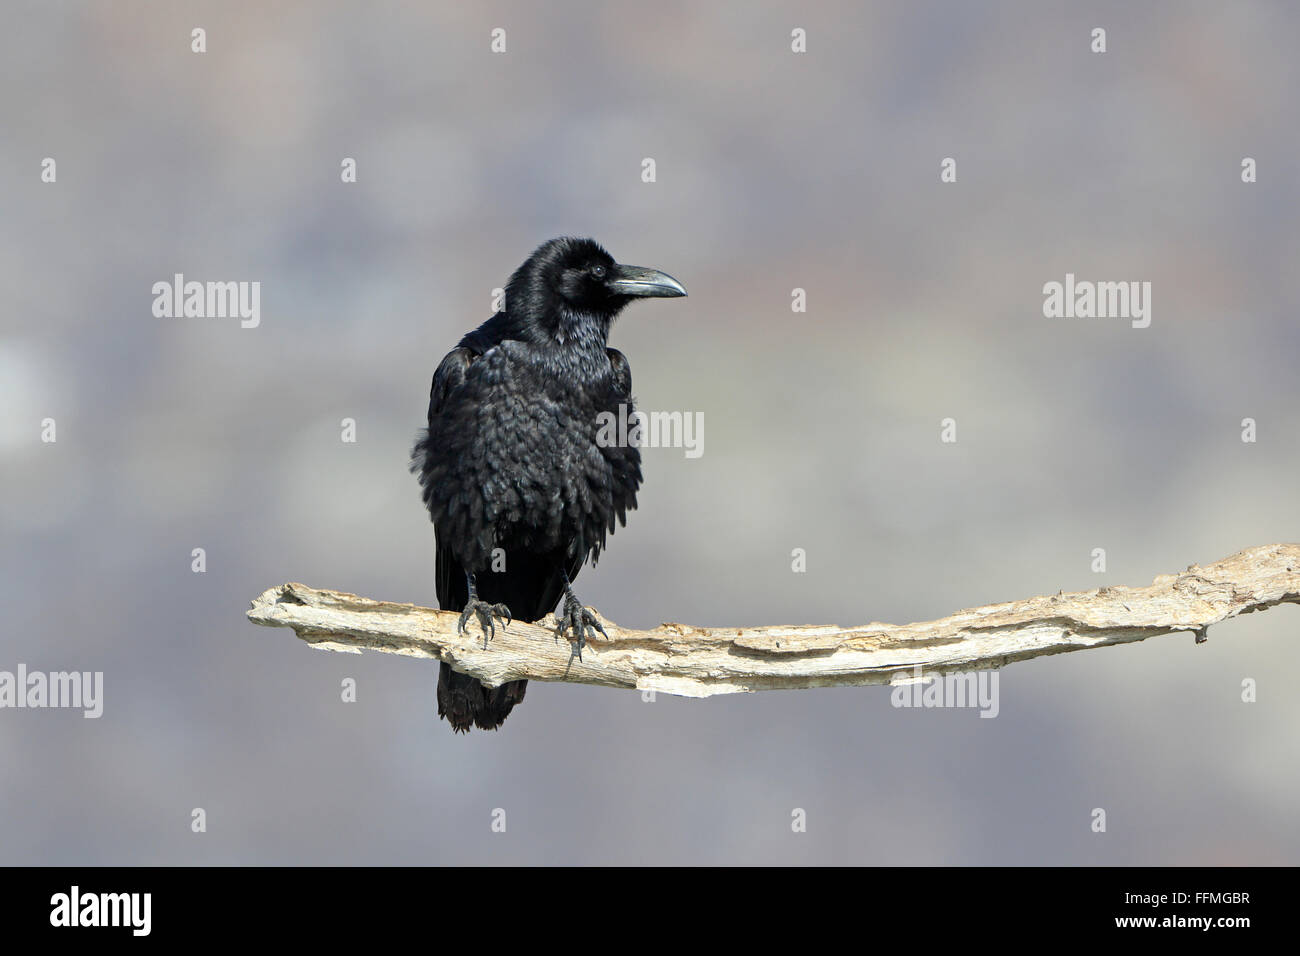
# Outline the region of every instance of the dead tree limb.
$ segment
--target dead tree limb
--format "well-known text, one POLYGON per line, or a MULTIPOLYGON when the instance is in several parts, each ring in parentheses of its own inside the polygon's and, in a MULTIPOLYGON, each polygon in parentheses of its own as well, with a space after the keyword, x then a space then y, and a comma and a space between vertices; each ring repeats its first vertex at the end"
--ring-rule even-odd
POLYGON ((568 641, 556 641, 550 625, 513 623, 486 646, 476 624, 458 635, 456 613, 374 600, 293 583, 271 588, 253 601, 247 617, 259 625, 290 627, 313 647, 356 653, 363 649, 442 660, 492 686, 515 679, 571 682, 656 691, 691 697, 762 690, 890 683, 911 678, 918 664, 929 675, 993 668, 1039 656, 1136 641, 1177 631, 1191 632, 1203 641, 1207 628, 1234 617, 1285 603, 1300 603, 1300 544, 1278 544, 1252 548, 1204 567, 1192 565, 1183 573, 1160 575, 1149 587, 1118 587, 1041 597, 965 610, 940 620, 902 625, 874 623, 852 627, 813 625, 705 628, 669 623, 647 631, 627 630, 603 619, 609 639, 589 643, 580 662, 571 655, 568 641))

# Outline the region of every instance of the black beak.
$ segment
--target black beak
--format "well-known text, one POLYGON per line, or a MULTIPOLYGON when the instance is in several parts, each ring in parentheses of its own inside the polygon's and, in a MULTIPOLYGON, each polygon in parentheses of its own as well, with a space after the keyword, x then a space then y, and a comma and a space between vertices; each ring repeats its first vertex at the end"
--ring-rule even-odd
POLYGON ((686 290, 678 281, 665 273, 652 269, 620 264, 614 266, 606 286, 617 294, 635 297, 677 297, 686 296, 686 290))

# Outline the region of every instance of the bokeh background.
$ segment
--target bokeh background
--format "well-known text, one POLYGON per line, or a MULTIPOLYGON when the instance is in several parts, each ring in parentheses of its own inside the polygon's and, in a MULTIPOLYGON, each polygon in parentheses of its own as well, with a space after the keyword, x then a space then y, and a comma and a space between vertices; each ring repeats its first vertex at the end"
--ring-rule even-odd
POLYGON ((0 863, 469 863, 1292 864, 1300 861, 1300 707, 1289 677, 1300 663, 1299 612, 1290 605, 1214 628, 1203 647, 1186 635, 1018 664, 1001 671, 1001 715, 892 709, 887 688, 834 689, 689 700, 539 683, 501 731, 455 738, 434 714, 435 664, 382 655, 328 655, 243 618, 251 597, 287 579, 396 601, 433 602, 433 533, 405 464, 437 360, 489 312, 491 293, 538 242, 557 234, 595 235, 620 260, 664 268, 688 286, 689 299, 633 305, 615 327, 641 408, 704 412, 704 456, 647 448, 640 509, 578 584, 582 598, 625 626, 923 620, 991 601, 1129 583, 1296 535, 1300 134, 1294 121, 1300 10, 1273 2, 1038 3, 7 3, 0 32, 0 449, 3 459, 0 669, 103 670, 105 712, 0 710, 0 863), (178 272, 194 279, 261 281, 262 322, 153 318, 151 285, 178 272), (1153 323, 1042 317, 1043 283, 1079 278, 1152 281, 1153 323), (939 162, 957 159, 958 183, 940 184, 939 162), (493 27, 507 29, 507 53, 488 51, 493 27), (958 442, 939 442, 942 418, 957 419, 958 442), (1258 160, 1259 183, 1240 182, 1245 156, 1258 160), (357 159, 358 183, 340 182, 342 158, 357 159), (42 158, 57 159, 57 184, 40 182, 42 158), (1090 832, 1092 808, 1107 809, 1107 833, 1090 832), (807 549, 807 573, 791 573, 791 549, 807 549), (1095 26, 1108 30, 1106 54, 1089 51, 1095 26), (1258 420, 1258 442, 1241 442, 1242 418, 1258 420), (57 420, 57 444, 39 441, 44 417, 57 420), (207 53, 190 52, 193 27, 207 30, 207 53), (790 52, 793 28, 807 30, 807 54, 790 52), (807 313, 791 312, 792 288, 807 289, 807 313), (358 702, 340 701, 343 678, 357 679, 358 702), (340 441, 342 418, 357 420, 356 444, 340 441), (1240 701, 1246 677, 1259 681, 1258 703, 1240 701), (657 160, 657 183, 641 182, 642 158, 657 160), (191 833, 192 808, 207 811, 207 833, 191 833), (1090 570, 1094 547, 1107 549, 1107 573, 1090 570), (207 572, 190 571, 194 547, 206 548, 207 572), (807 811, 807 833, 791 832, 794 807, 807 811))

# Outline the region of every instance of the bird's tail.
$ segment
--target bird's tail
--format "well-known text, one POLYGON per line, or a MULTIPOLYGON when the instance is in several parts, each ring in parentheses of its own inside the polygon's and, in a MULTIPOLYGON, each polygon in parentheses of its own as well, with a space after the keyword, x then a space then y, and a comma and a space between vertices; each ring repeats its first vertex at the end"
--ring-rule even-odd
POLYGON ((456 733, 468 732, 473 725, 484 730, 496 730, 505 720, 515 705, 524 700, 527 684, 526 680, 509 681, 495 688, 489 688, 476 678, 456 671, 444 661, 440 666, 437 690, 438 714, 449 722, 456 733))

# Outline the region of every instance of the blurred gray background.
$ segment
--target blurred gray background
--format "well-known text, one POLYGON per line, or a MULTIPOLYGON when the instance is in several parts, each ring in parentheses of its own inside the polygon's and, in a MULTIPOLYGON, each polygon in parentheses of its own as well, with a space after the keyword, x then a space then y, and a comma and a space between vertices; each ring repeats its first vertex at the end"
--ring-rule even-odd
POLYGON ((397 601, 434 602, 432 529, 405 464, 438 359, 489 313, 491 293, 539 242, 556 234, 594 235, 619 259, 670 271, 691 297, 630 307, 611 338, 630 358, 640 407, 705 413, 704 457, 647 448, 640 509, 578 584, 582 598, 622 625, 909 622, 1033 594, 1137 583, 1253 545, 1296 539, 1300 135, 1294 122, 1300 11, 1280 3, 734 3, 7 4, 0 33, 0 380, 2 668, 103 670, 105 712, 0 710, 0 863, 469 863, 1300 863, 1300 707, 1294 691, 1300 613, 1289 605, 1213 629, 1202 647, 1188 635, 1018 664, 1001 671, 1001 715, 893 709, 887 688, 834 689, 689 700, 539 683, 501 731, 455 738, 434 713, 436 665, 383 655, 328 655, 243 618, 250 598, 287 579, 397 601), (1042 285, 1065 276, 1153 282, 1151 327, 1116 319, 1044 319, 1042 285), (262 321, 154 318, 151 285, 178 272, 192 279, 261 281, 262 321), (1108 53, 1089 52, 1092 27, 1108 29, 1108 53), (940 184, 939 163, 956 157, 958 183, 940 184), (507 29, 507 54, 488 51, 492 28, 507 29), (358 183, 340 183, 342 158, 358 160, 358 183), (957 419, 958 443, 939 442, 942 418, 957 419), (1258 160, 1259 183, 1240 182, 1244 156, 1258 160), (1108 833, 1090 832, 1092 807, 1107 809, 1108 833), (1240 702, 1243 678, 1259 681, 1258 703, 1240 702), (42 158, 57 159, 57 184, 40 182, 42 158), (1258 420, 1258 443, 1240 441, 1242 418, 1258 420), (807 314, 791 313, 792 288, 807 289, 807 314), (807 54, 790 52, 792 28, 807 30, 807 54), (57 444, 39 441, 44 417, 57 419, 57 444), (340 442, 342 418, 356 418, 358 442, 340 442), (358 680, 358 702, 340 702, 343 678, 358 680), (194 26, 207 30, 207 53, 189 51, 194 26), (206 809, 208 832, 191 833, 192 808, 206 809), (791 573, 794 547, 807 549, 808 572, 791 573), (656 159, 658 182, 641 182, 642 158, 656 159), (190 571, 194 547, 207 549, 207 573, 190 571), (807 833, 790 832, 794 807, 807 810, 807 833), (490 831, 493 808, 507 810, 507 833, 490 831), (1094 547, 1108 553, 1106 574, 1090 571, 1094 547))

